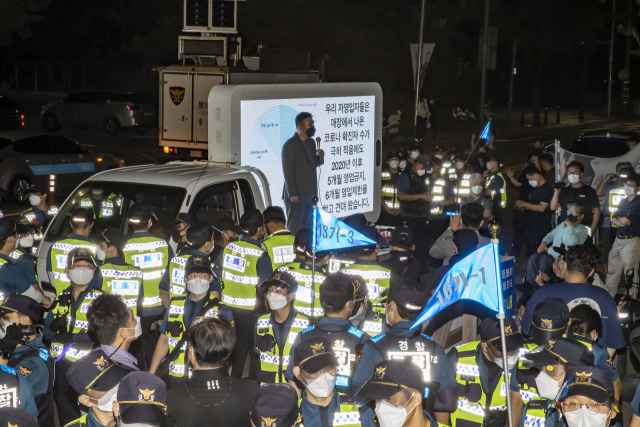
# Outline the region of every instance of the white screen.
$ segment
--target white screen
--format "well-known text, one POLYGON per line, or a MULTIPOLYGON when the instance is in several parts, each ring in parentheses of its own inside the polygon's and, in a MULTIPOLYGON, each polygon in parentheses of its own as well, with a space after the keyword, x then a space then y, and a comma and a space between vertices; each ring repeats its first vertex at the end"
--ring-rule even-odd
POLYGON ((375 130, 375 96, 342 97, 241 101, 241 164, 256 167, 267 176, 273 205, 284 207, 282 199, 284 180, 281 159, 282 145, 296 133, 295 118, 298 113, 305 111, 313 115, 316 131, 314 138, 321 137, 320 147, 325 153, 324 165, 316 169, 316 174, 319 178, 319 207, 339 218, 353 214, 368 212, 374 210, 375 130))

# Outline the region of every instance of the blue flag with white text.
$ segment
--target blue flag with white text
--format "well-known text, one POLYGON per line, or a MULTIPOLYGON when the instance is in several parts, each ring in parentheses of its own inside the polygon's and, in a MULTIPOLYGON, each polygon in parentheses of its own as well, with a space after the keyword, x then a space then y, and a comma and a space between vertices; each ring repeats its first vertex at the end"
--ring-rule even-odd
POLYGON ((484 139, 488 142, 484 146, 488 145, 490 136, 489 131, 490 133, 490 126, 491 122, 489 121, 481 134, 479 138, 480 139, 484 139))
POLYGON ((313 246, 316 251, 326 251, 363 246, 375 245, 379 243, 374 241, 328 213, 318 208, 314 208, 313 213, 313 220, 315 232, 313 238, 313 246))

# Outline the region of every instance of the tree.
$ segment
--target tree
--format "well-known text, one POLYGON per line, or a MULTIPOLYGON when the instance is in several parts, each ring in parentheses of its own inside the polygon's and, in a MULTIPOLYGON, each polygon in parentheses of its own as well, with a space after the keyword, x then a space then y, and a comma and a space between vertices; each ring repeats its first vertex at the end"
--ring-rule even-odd
POLYGON ((39 22, 43 19, 42 13, 48 8, 50 1, 46 0, 0 0, 0 47, 7 47, 14 44, 16 34, 22 40, 32 37, 31 27, 39 22))

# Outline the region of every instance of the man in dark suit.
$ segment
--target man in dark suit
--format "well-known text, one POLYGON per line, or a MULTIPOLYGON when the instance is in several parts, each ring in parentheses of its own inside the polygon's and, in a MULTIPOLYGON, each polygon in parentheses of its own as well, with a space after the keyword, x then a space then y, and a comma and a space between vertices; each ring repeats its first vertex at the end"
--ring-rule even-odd
POLYGON ((307 112, 301 112, 296 116, 295 121, 297 131, 282 147, 282 164, 285 181, 283 195, 288 221, 287 227, 294 236, 301 228, 312 228, 311 214, 312 208, 312 198, 318 194, 318 186, 316 168, 324 163, 324 150, 317 149, 313 137, 315 133, 314 121, 311 114, 307 112))

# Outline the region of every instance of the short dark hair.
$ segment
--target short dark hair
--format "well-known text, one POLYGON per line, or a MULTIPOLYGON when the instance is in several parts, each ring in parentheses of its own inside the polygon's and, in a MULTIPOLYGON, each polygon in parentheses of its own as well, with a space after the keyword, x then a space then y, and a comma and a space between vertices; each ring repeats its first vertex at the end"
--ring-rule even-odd
POLYGON ((530 161, 532 157, 537 157, 539 162, 542 155, 543 154, 539 151, 534 151, 536 152, 530 153, 527 157, 527 161, 530 161))
POLYGON ((616 171, 621 167, 633 167, 631 162, 625 161, 623 162, 618 162, 615 167, 616 171))
POLYGON ((584 245, 576 245, 569 247, 564 257, 567 270, 571 272, 580 274, 587 277, 596 266, 596 257, 593 250, 584 245))
POLYGON ((277 206, 270 206, 263 212, 264 224, 271 222, 280 223, 286 223, 286 219, 284 211, 281 207, 277 206))
MULTIPOLYGON (((415 322, 420 314, 419 310, 415 312, 410 312, 408 311, 403 307, 396 303, 396 306, 397 314, 404 320, 412 322, 415 322)), ((387 308, 390 302, 393 302, 393 300, 389 300, 387 306, 387 308)), ((419 305, 421 304, 416 304, 419 305)))
POLYGON ((311 113, 307 112, 300 112, 295 118, 295 122, 296 128, 307 118, 311 118, 313 117, 311 113))
POLYGON ((595 330, 598 335, 600 335, 602 330, 602 322, 601 317, 595 309, 586 304, 578 304, 570 311, 571 325, 571 330, 576 334, 586 336, 595 330))
POLYGON ((635 183, 637 185, 635 186, 640 186, 640 175, 636 174, 632 174, 627 177, 627 181, 631 181, 635 183))
POLYGON ((547 153, 540 156, 539 157, 539 162, 542 161, 549 164, 549 165, 553 165, 554 163, 554 159, 552 155, 548 153, 547 153))
POLYGON ((473 202, 464 205, 461 210, 461 217, 463 225, 470 228, 478 228, 483 220, 484 210, 482 206, 478 203, 473 202))
POLYGON ((357 256, 369 256, 373 254, 375 252, 376 248, 375 246, 370 246, 363 249, 361 249, 357 252, 357 256))
POLYGON ((188 333, 187 340, 189 345, 194 351, 195 360, 201 367, 214 368, 225 366, 225 365, 235 349, 236 335, 235 330, 231 322, 223 317, 201 317, 195 320, 188 329, 188 333))
POLYGON ((88 331, 90 336, 96 341, 101 344, 110 344, 115 341, 119 329, 128 327, 130 316, 126 304, 120 295, 103 293, 94 300, 89 306, 87 312, 88 331))
POLYGON ((576 167, 579 169, 580 173, 584 173, 584 166, 581 162, 575 161, 571 161, 567 166, 567 172, 570 167, 576 167))
POLYGON ((580 214, 586 214, 586 208, 584 204, 580 202, 570 202, 566 205, 567 211, 570 206, 573 206, 578 208, 579 215, 580 214))

